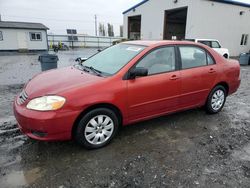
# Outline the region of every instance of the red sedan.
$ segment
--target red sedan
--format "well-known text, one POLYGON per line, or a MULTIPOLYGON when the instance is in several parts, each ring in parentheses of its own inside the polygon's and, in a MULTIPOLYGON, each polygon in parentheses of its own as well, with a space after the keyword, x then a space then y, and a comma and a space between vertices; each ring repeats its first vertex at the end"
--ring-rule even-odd
POLYGON ((204 45, 190 42, 178 41, 134 41, 119 44, 111 47, 74 66, 45 72, 34 77, 17 97, 14 103, 14 112, 20 128, 23 133, 34 139, 47 141, 56 140, 68 140, 73 138, 79 143, 87 148, 98 148, 108 144, 118 131, 119 126, 129 124, 188 109, 205 106, 206 111, 211 114, 218 113, 223 107, 227 96, 235 92, 240 84, 240 67, 237 61, 225 59, 212 49, 204 45))

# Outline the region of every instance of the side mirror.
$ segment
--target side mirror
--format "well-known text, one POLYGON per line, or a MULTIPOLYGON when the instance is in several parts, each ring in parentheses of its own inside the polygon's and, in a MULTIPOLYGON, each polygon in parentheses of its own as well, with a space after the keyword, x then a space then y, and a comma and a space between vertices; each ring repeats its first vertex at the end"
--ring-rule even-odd
POLYGON ((79 57, 75 59, 76 62, 81 63, 87 60, 89 58, 85 57, 79 57))
POLYGON ((129 74, 128 78, 129 76, 129 79, 135 79, 137 77, 143 77, 148 75, 148 69, 142 67, 138 67, 133 69, 131 70, 130 70, 129 74))

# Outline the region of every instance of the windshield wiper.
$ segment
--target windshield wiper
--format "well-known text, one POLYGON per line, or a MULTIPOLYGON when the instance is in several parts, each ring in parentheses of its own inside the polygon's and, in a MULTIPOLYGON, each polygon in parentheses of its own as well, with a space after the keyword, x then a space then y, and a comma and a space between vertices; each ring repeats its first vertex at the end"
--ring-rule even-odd
POLYGON ((81 70, 85 72, 89 72, 88 73, 90 72, 89 69, 88 69, 81 64, 76 64, 78 65, 73 65, 76 67, 81 70))
POLYGON ((88 69, 95 73, 96 75, 101 76, 102 75, 102 71, 100 71, 91 66, 90 67, 88 66, 84 66, 83 64, 83 67, 88 69))

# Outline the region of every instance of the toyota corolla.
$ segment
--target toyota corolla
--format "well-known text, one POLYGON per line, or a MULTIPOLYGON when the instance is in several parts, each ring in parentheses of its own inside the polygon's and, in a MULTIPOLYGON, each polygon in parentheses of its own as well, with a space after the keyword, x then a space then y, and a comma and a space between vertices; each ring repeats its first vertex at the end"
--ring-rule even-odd
POLYGON ((212 49, 202 44, 182 41, 132 41, 119 44, 106 49, 76 65, 60 69, 47 71, 36 76, 26 84, 24 88, 14 101, 14 113, 21 131, 25 134, 34 139, 46 141, 75 139, 80 144, 87 148, 99 148, 108 144, 116 134, 120 126, 124 126, 133 123, 192 108, 204 107, 208 113, 213 114, 220 112, 224 106, 227 96, 237 91, 240 84, 240 67, 238 62, 234 60, 227 60, 212 49))

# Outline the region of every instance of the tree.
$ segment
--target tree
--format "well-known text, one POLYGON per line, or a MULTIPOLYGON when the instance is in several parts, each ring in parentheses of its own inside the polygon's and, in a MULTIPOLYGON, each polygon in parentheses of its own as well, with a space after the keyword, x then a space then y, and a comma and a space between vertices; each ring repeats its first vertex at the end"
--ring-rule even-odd
POLYGON ((108 23, 107 27, 108 25, 108 36, 110 37, 114 37, 113 25, 109 23, 108 23))
POLYGON ((123 37, 123 25, 120 25, 120 37, 123 37))
POLYGON ((101 23, 99 23, 99 35, 102 36, 106 36, 106 32, 105 25, 101 23))

